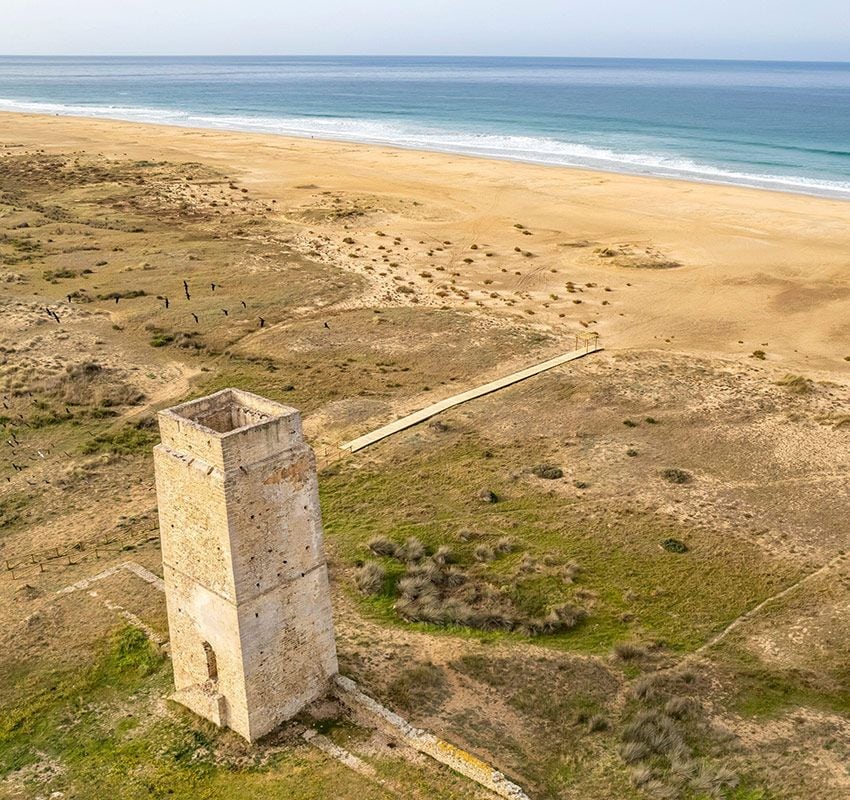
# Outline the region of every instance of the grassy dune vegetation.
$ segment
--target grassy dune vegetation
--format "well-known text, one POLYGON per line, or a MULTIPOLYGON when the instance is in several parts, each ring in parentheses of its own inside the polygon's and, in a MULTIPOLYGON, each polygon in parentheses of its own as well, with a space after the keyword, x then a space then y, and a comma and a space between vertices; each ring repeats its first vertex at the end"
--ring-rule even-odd
POLYGON ((0 798, 148 798, 474 798, 475 787, 357 723, 335 701, 320 703, 254 749, 171 704, 169 659, 151 638, 168 638, 162 593, 126 570, 72 594, 56 591, 129 559, 160 571, 151 457, 158 409, 229 385, 299 407, 320 467, 320 489, 342 671, 390 708, 498 766, 536 798, 732 800, 843 799, 850 794, 848 715, 847 453, 850 449, 847 352, 839 348, 847 207, 814 200, 418 154, 80 121, 4 117, 0 124, 0 415, 5 440, 0 472, 0 559, 16 565, 0 582, 0 798), (577 332, 600 331, 606 351, 458 408, 351 457, 337 445, 429 403, 571 349, 577 332), (312 726, 375 770, 371 778, 351 770, 300 738, 312 726))

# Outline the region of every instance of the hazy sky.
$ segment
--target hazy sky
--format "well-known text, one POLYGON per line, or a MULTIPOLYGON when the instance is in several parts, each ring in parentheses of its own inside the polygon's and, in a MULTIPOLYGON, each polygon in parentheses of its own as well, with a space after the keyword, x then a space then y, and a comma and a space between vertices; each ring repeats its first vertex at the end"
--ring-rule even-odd
POLYGON ((850 0, 511 0, 359 0, 49 0, 3 0, 0 54, 437 54, 756 58, 850 60, 850 0))

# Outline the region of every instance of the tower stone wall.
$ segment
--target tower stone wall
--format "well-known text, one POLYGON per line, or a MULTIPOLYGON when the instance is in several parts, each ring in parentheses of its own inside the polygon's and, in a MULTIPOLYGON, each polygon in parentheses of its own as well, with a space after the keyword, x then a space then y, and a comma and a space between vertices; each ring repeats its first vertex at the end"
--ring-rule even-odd
POLYGON ((337 666, 327 569, 323 552, 321 517, 314 455, 303 439, 299 411, 239 390, 230 389, 160 412, 159 421, 162 442, 154 450, 164 577, 176 693, 174 699, 218 725, 229 727, 252 741, 268 733, 327 690, 337 666))

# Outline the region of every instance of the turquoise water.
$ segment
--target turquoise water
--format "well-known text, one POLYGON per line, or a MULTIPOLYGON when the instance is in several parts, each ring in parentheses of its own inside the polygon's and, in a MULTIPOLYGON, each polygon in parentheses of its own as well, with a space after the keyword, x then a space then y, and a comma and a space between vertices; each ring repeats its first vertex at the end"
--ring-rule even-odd
POLYGON ((112 58, 36 58, 0 57, 0 110, 68 114, 389 144, 423 149, 770 188, 850 199, 850 64, 826 63, 510 58, 294 57, 112 58))

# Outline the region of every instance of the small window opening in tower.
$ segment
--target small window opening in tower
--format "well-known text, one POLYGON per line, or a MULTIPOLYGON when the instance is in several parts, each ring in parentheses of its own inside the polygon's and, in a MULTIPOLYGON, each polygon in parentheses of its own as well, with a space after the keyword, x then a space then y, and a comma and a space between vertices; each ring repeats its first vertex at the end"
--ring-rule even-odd
POLYGON ((217 661, 214 650, 208 642, 203 642, 203 646, 206 658, 206 663, 208 675, 208 678, 213 681, 217 681, 218 676, 217 661))

